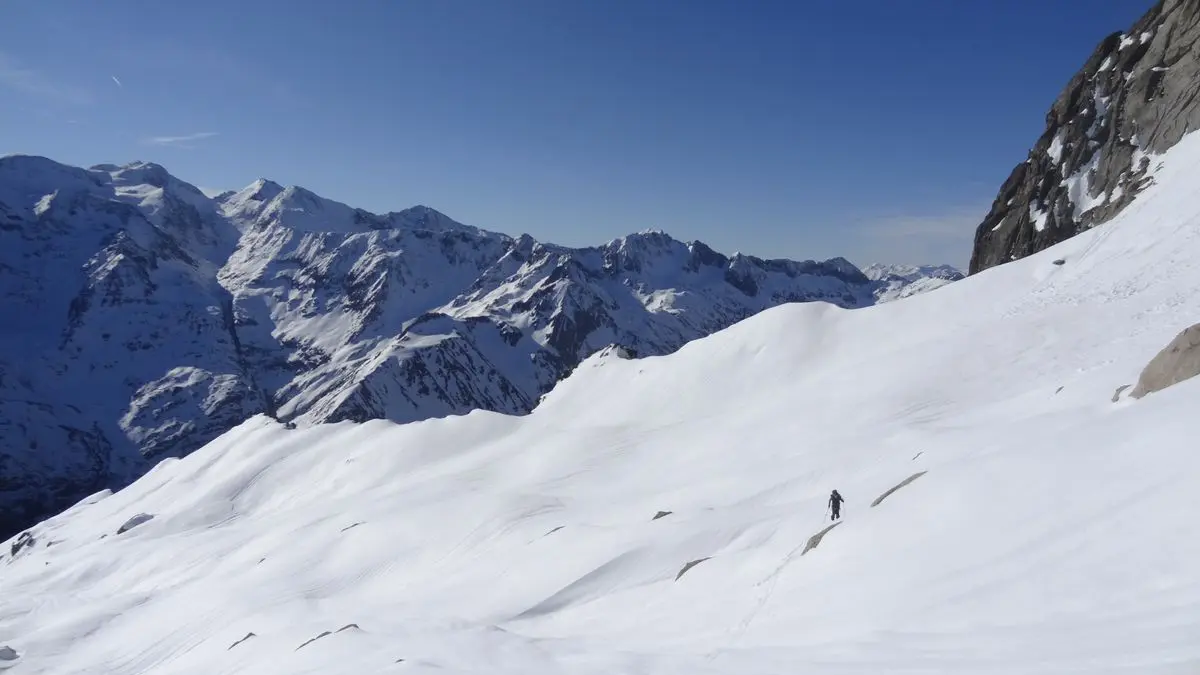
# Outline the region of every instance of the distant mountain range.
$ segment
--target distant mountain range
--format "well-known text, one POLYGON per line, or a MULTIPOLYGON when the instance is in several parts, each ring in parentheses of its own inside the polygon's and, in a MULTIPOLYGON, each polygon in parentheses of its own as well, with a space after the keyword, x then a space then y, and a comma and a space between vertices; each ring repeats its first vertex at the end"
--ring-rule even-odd
POLYGON ((949 265, 928 265, 872 264, 863 269, 865 276, 881 284, 874 292, 877 302, 885 302, 924 293, 965 277, 963 272, 949 265))
POLYGON ((0 157, 0 295, 6 321, 0 365, 0 537, 97 489, 125 484, 163 457, 184 455, 260 411, 299 424, 382 418, 404 422, 483 409, 521 415, 585 357, 611 344, 640 355, 663 354, 779 303, 825 301, 852 309, 930 289, 962 275, 949 268, 856 267, 843 259, 798 262, 719 254, 700 242, 682 243, 661 232, 643 231, 591 248, 573 249, 465 226, 426 206, 378 215, 265 180, 210 198, 151 162, 78 168, 31 156, 0 157))

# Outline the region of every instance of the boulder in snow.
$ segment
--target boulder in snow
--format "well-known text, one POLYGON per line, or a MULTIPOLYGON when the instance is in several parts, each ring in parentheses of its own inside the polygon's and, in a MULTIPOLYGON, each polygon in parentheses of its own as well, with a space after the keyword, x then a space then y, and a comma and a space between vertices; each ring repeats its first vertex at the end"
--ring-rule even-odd
POLYGON ((912 475, 883 493, 872 502, 870 506, 873 508, 877 506, 885 499, 893 493, 903 487, 925 474, 925 470, 912 475))
POLYGON ((132 517, 128 520, 118 529, 117 534, 119 535, 136 527, 150 520, 154 517, 153 514, 141 513, 132 517))
POLYGON ((677 581, 689 570, 696 565, 709 559, 709 557, 702 558, 690 561, 684 565, 678 573, 675 579, 677 581))
POLYGON ((1143 370, 1131 394, 1132 398, 1139 399, 1148 394, 1156 392, 1200 374, 1200 324, 1196 324, 1184 330, 1150 361, 1143 370))
POLYGON ((802 556, 819 545, 826 534, 834 528, 844 522, 840 520, 833 523, 814 535, 810 537, 801 553, 802 556))

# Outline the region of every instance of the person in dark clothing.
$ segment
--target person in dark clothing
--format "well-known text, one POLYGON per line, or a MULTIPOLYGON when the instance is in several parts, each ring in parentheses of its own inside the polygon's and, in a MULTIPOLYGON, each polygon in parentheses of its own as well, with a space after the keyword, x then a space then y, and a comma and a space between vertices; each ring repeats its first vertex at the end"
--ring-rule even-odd
POLYGON ((840 518, 840 511, 841 505, 844 499, 835 488, 832 492, 829 499, 829 507, 831 508, 832 514, 831 520, 836 520, 840 518))

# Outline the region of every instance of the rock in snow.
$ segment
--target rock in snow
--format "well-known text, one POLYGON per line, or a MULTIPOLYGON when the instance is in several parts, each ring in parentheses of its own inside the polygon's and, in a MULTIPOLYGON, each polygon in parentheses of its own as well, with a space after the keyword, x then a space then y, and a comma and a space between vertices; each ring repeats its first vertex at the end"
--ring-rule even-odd
POLYGON ((154 518, 153 514, 139 513, 128 520, 118 528, 117 533, 119 535, 133 529, 142 524, 154 518))
POLYGON ((1184 330, 1150 361, 1141 373, 1136 386, 1131 393, 1132 398, 1142 398, 1148 394, 1153 393, 1200 375, 1200 324, 1196 324, 1184 330))
POLYGON ((1196 82, 1200 74, 1200 3, 1196 0, 1161 0, 1126 33, 1115 33, 1105 38, 1060 94, 1047 115, 1046 129, 1023 163, 1017 165, 1000 190, 989 213, 977 229, 969 270, 971 274, 1035 253, 1108 220, 1124 209, 1148 183, 1156 157, 1177 143, 1186 132, 1200 128, 1200 97, 1196 97, 1196 82))
POLYGON ((158 165, 144 162, 79 169, 38 156, 0 157, 0 296, 6 323, 0 344, 0 538, 7 536, 93 492, 126 484, 164 457, 183 456, 259 412, 296 425, 382 418, 404 422, 483 409, 522 415, 585 357, 611 345, 638 356, 662 355, 769 307, 788 302, 825 301, 852 309, 897 296, 894 281, 873 281, 844 259, 796 262, 717 253, 700 242, 685 243, 649 230, 594 247, 573 249, 468 227, 424 206, 380 216, 265 180, 211 199, 158 165))

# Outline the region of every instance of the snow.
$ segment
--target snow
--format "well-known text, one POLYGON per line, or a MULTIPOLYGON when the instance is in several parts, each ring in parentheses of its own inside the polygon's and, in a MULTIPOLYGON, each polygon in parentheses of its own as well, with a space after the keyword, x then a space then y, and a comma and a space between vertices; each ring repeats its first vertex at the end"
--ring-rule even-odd
MULTIPOLYGON (((882 290, 845 261, 791 261, 722 256, 698 242, 686 244, 652 230, 604 246, 574 249, 509 237, 461 224, 423 205, 379 216, 265 180, 212 199, 152 162, 71 167, 40 157, 13 155, 0 158, 0 213, 7 235, 0 249, 0 291, 6 323, 0 337, 0 484, 0 530, 4 537, 93 490, 124 486, 164 456, 186 454, 257 413, 268 411, 300 424, 382 417, 401 422, 486 409, 509 413, 528 412, 540 395, 590 353, 616 342, 642 355, 662 353, 779 303, 826 300, 856 307, 883 301, 882 290)), ((902 295, 918 292, 923 283, 902 283, 902 295)))
POLYGON ((1064 147, 1063 140, 1063 132, 1059 131, 1052 140, 1047 152, 1048 155, 1054 163, 1060 163, 1062 158, 1062 152, 1064 147))
POLYGON ((1091 192, 1091 183, 1092 177, 1099 164, 1100 153, 1095 153, 1088 164, 1081 167, 1073 174, 1063 179, 1061 184, 1067 188, 1068 197, 1073 206, 1073 216, 1077 223, 1082 215, 1092 209, 1105 203, 1108 197, 1104 194, 1093 196, 1091 192))
POLYGON ((1104 673, 1175 674, 1200 669, 1200 524, 1200 457, 1194 452, 1200 381, 1188 381, 1138 401, 1109 402, 1111 394, 1200 312, 1200 205, 1191 182, 1200 165, 1200 135, 1192 134, 1165 154, 1155 182, 1114 220, 1045 251, 901 302, 850 311, 822 302, 772 308, 660 358, 623 359, 610 350, 587 359, 527 417, 482 412, 410 424, 344 423, 292 430, 258 416, 184 459, 164 461, 128 489, 89 500, 32 530, 39 543, 0 563, 0 636, 18 655, 18 673, 456 673, 1104 673), (847 498, 842 522, 806 553, 803 546, 825 526, 825 496, 835 487, 847 498), (928 472, 871 509, 870 501, 922 470, 928 472), (138 527, 116 534, 134 516, 138 527))
POLYGON ((1114 62, 1112 55, 1107 56, 1100 66, 1097 72, 1104 72, 1110 69, 1114 62))
POLYGON ((880 287, 875 292, 876 301, 880 303, 889 302, 929 292, 965 277, 962 271, 950 265, 911 265, 874 263, 862 269, 865 276, 880 283, 880 287))
POLYGON ((1040 232, 1045 228, 1048 218, 1048 211, 1039 207, 1037 202, 1030 201, 1029 210, 1029 217, 1035 230, 1040 232))

